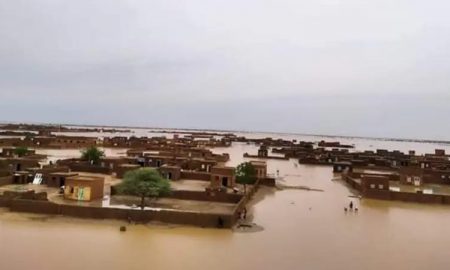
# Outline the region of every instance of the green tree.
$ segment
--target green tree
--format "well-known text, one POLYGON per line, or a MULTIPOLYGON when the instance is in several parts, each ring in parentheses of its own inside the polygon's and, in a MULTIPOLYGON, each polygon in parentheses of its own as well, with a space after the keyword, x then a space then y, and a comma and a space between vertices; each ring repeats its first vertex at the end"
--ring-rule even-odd
POLYGON ((97 165, 99 162, 101 158, 105 156, 104 151, 103 151, 99 149, 95 146, 92 146, 88 148, 81 151, 81 159, 84 160, 88 161, 92 164, 97 165))
POLYGON ((145 198, 155 198, 170 194, 171 191, 170 182, 159 174, 159 172, 154 169, 148 168, 142 168, 133 170, 126 173, 122 183, 118 185, 117 190, 119 194, 123 194, 137 196, 141 197, 141 202, 140 206, 142 210, 144 210, 145 204, 145 198))
POLYGON ((19 157, 21 157, 27 154, 29 150, 28 149, 27 147, 16 147, 14 150, 14 154, 18 156, 19 157))
POLYGON ((256 170, 254 166, 249 162, 245 162, 240 164, 236 167, 235 174, 236 178, 236 182, 244 185, 244 194, 246 194, 246 185, 248 184, 252 184, 255 182, 256 178, 256 170))

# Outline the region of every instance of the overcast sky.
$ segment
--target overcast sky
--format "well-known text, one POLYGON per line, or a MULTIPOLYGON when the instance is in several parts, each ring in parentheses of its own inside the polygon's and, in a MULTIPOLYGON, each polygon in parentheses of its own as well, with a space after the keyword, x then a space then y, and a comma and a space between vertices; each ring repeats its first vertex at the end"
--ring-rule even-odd
POLYGON ((450 15, 450 0, 288 0, 169 1, 53 0, 25 1, 0 0, 0 121, 24 121, 66 123, 124 125, 270 131, 387 137, 450 139, 450 15))

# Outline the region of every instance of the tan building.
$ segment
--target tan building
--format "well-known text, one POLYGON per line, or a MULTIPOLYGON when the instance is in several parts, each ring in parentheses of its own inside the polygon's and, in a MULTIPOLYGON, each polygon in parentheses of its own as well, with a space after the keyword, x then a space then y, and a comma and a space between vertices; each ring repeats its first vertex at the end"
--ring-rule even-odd
POLYGON ((252 164, 256 171, 256 178, 258 179, 262 179, 267 178, 267 165, 265 161, 250 161, 251 165, 252 164))
POLYGON ((78 175, 78 173, 66 172, 68 171, 64 172, 56 172, 44 173, 43 176, 45 185, 46 184, 51 187, 61 187, 66 185, 66 179, 72 177, 74 177, 78 175))
POLYGON ((179 180, 181 177, 181 168, 178 166, 170 166, 166 164, 158 168, 161 175, 163 177, 170 180, 179 180))
POLYGON ((104 194, 104 177, 79 176, 74 176, 72 177, 67 177, 65 183, 64 198, 67 199, 81 201, 90 201, 98 199, 102 199, 104 194))
POLYGON ((223 187, 232 188, 234 187, 236 182, 235 175, 235 168, 233 167, 217 166, 211 168, 211 181, 210 185, 211 189, 219 189, 223 187))
POLYGON ((384 175, 368 175, 364 174, 362 175, 361 176, 361 182, 362 190, 363 194, 364 194, 376 191, 389 191, 389 177, 384 175))
POLYGON ((118 165, 115 169, 116 177, 121 178, 123 178, 126 172, 131 171, 141 168, 141 166, 136 164, 120 164, 122 165, 118 165))
POLYGON ((418 186, 422 185, 424 180, 423 169, 416 167, 402 167, 404 168, 400 168, 399 172, 400 178, 400 183, 402 184, 418 186))

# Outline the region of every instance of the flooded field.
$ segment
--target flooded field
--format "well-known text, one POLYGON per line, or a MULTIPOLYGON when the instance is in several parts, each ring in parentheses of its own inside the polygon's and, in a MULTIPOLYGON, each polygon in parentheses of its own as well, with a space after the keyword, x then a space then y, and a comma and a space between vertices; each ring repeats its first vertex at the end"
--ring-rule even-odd
MULTIPOLYGON (((249 210, 250 216, 264 230, 253 232, 196 228, 168 225, 130 225, 127 232, 120 232, 119 227, 124 222, 90 220, 12 213, 0 208, 0 269, 146 269, 427 269, 448 269, 449 261, 447 246, 450 230, 450 207, 445 206, 357 199, 350 197, 353 193, 347 186, 334 176, 331 167, 300 165, 295 161, 269 160, 268 165, 269 174, 281 176, 279 183, 288 188, 281 189, 261 188, 256 195, 249 210), (352 199, 359 209, 358 213, 345 213, 344 208, 352 199), (311 191, 289 188, 300 186, 313 188, 319 191, 311 191)), ((378 148, 405 150, 415 149, 418 153, 431 152, 436 148, 450 149, 448 145, 370 140, 355 140, 356 147, 365 149, 378 148)), ((244 144, 234 144, 232 148, 217 148, 212 151, 230 153, 231 160, 228 165, 236 165, 244 160, 243 152, 256 153, 256 146, 244 144)), ((79 152, 66 152, 59 150, 49 150, 49 154, 62 157, 77 156, 79 152)), ((114 150, 111 155, 125 150, 114 150)))

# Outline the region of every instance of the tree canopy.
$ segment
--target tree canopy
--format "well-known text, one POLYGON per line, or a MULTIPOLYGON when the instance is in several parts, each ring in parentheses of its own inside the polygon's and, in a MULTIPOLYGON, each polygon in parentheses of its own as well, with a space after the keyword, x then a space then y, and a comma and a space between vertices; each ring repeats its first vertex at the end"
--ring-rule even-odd
POLYGON ((27 154, 28 150, 29 151, 27 147, 19 146, 21 147, 16 147, 14 150, 14 154, 18 156, 19 157, 21 157, 27 154))
POLYGON ((104 151, 103 151, 99 149, 95 146, 92 146, 88 148, 81 151, 81 159, 88 161, 92 164, 98 164, 101 158, 105 156, 104 151))
POLYGON ((117 190, 119 194, 133 195, 141 197, 141 208, 144 209, 145 205, 145 198, 147 197, 151 198, 160 197, 169 194, 171 190, 170 183, 167 179, 163 178, 156 169, 146 168, 141 168, 127 172, 124 176, 123 182, 117 186, 117 190))
POLYGON ((246 194, 246 185, 248 184, 252 184, 255 182, 256 178, 256 170, 254 166, 249 162, 245 162, 240 164, 236 167, 235 174, 236 178, 236 182, 244 185, 244 191, 246 194))

